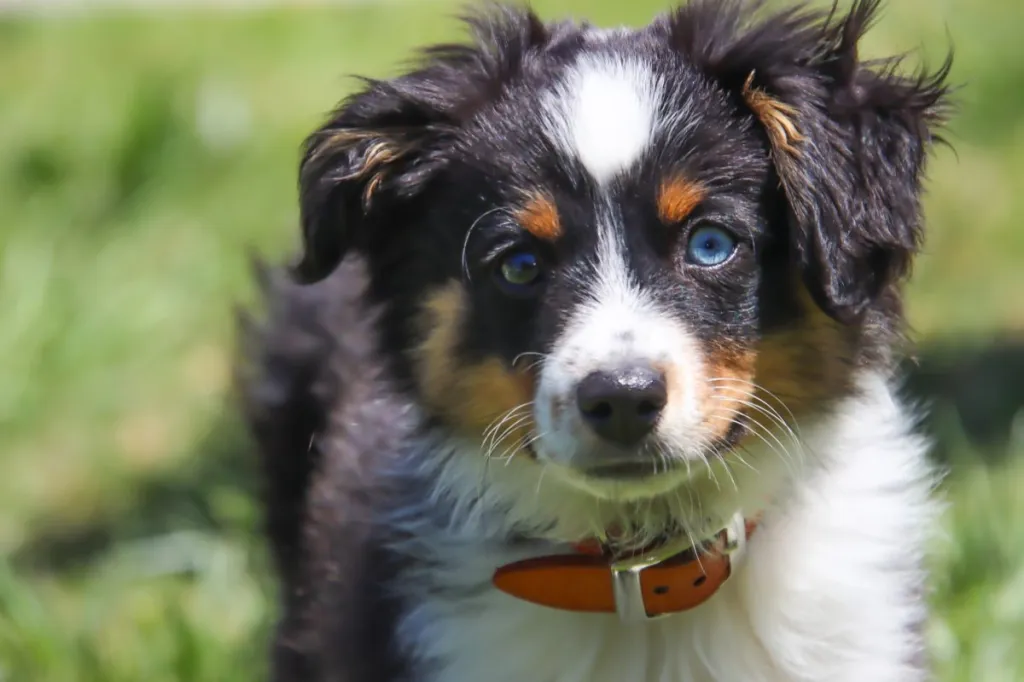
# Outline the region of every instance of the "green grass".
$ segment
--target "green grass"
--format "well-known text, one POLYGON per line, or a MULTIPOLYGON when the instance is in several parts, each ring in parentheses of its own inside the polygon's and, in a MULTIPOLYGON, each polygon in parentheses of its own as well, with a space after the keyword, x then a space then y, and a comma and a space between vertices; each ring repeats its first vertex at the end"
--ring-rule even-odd
MULTIPOLYGON (((1 681, 257 680, 265 658, 262 641, 275 599, 255 529, 251 466, 231 453, 239 429, 226 406, 232 336, 230 306, 250 298, 246 251, 282 253, 297 239, 294 183, 298 143, 350 85, 347 74, 394 74, 413 45, 458 35, 454 1, 315 10, 122 16, 53 20, 0 18, 0 556, 0 672, 1 681)), ((966 84, 950 138, 958 154, 940 149, 930 172, 929 243, 910 293, 910 315, 925 347, 1024 334, 1024 193, 1024 42, 1018 39, 1024 8, 1017 0, 898 0, 867 43, 871 54, 919 48, 930 63, 938 63, 951 38, 958 54, 953 78, 966 84)), ((985 446, 972 442, 943 412, 942 450, 952 463, 947 541, 936 543, 932 640, 944 681, 1024 680, 1024 572, 1024 451, 1021 418, 1011 445, 985 446)), ((640 23, 663 4, 652 0, 632 3, 545 0, 536 4, 545 15, 585 14, 602 23, 640 23)), ((1010 398, 1024 379, 997 366, 984 374, 1010 398)), ((948 412, 961 382, 946 379, 935 391, 948 412)))

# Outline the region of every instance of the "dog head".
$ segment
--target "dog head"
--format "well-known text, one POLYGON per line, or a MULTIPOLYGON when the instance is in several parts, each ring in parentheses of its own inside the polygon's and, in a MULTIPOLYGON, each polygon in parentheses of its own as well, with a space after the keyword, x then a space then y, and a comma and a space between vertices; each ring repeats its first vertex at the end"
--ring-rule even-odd
POLYGON ((372 297, 384 305, 381 340, 399 376, 442 428, 478 443, 490 454, 524 458, 599 496, 645 497, 678 486, 690 461, 725 456, 762 429, 771 432, 845 394, 858 367, 886 364, 901 327, 899 285, 920 242, 920 193, 924 158, 945 110, 948 63, 935 74, 898 75, 895 61, 869 64, 858 58, 857 43, 878 9, 876 0, 861 0, 843 17, 801 9, 755 18, 754 8, 741 1, 696 0, 640 30, 604 30, 568 23, 546 25, 530 12, 503 9, 472 20, 474 42, 429 48, 420 67, 393 80, 365 82, 307 142, 300 177, 304 251, 294 273, 306 282, 323 278, 350 251, 370 263, 372 297))

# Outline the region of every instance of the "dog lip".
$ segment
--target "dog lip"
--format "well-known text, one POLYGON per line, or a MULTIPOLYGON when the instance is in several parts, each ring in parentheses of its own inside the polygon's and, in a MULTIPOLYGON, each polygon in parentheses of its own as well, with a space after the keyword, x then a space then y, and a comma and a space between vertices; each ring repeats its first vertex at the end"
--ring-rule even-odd
POLYGON ((674 467, 651 460, 640 460, 636 461, 623 461, 589 467, 582 472, 589 477, 598 478, 640 479, 654 477, 670 472, 674 467))

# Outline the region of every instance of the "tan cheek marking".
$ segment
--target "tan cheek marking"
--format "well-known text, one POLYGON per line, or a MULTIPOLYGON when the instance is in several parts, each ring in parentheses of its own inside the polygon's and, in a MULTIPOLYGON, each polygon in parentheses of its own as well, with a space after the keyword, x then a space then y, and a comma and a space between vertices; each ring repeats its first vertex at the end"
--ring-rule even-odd
POLYGON ((814 304, 806 290, 800 287, 799 299, 804 313, 797 325, 765 337, 755 349, 720 347, 708 349, 706 384, 700 403, 704 432, 714 438, 724 437, 735 420, 758 425, 751 428, 763 435, 768 428, 777 433, 782 428, 762 410, 773 411, 792 428, 793 420, 821 409, 831 401, 845 395, 850 388, 856 347, 846 329, 826 315, 814 304), (738 417, 736 411, 742 411, 747 417, 738 417))
POLYGON ((539 239, 547 241, 554 241, 562 235, 562 228, 556 206, 550 197, 541 193, 535 193, 529 195, 525 203, 515 214, 518 223, 525 229, 539 239))
POLYGON ((453 281, 426 296, 420 325, 425 334, 416 354, 416 366, 420 387, 427 401, 433 403, 440 401, 445 395, 451 381, 453 366, 453 354, 458 343, 460 326, 465 306, 464 291, 458 282, 453 281))
POLYGON ((702 185, 682 177, 675 177, 664 182, 659 189, 657 200, 659 218, 666 224, 676 224, 685 220, 706 196, 706 191, 702 185))
POLYGON ((707 362, 707 372, 704 389, 700 402, 700 413, 702 417, 702 429, 708 437, 716 439, 724 438, 735 421, 745 421, 738 413, 749 411, 747 406, 754 394, 753 379, 755 373, 756 353, 750 349, 722 345, 709 351, 707 362))
MULTIPOLYGON (((491 358, 463 368, 455 373, 452 397, 446 402, 450 419, 471 434, 483 434, 486 429, 511 411, 531 401, 534 393, 534 382, 531 376, 511 371, 498 358, 491 358)), ((506 447, 527 438, 533 429, 532 409, 524 409, 499 428, 493 438, 502 440, 506 447)), ((500 454, 504 446, 499 446, 495 454, 500 454)))
MULTIPOLYGON (((700 417, 700 437, 709 441, 725 437, 737 416, 737 412, 742 411, 754 392, 752 381, 754 373, 755 355, 752 350, 726 346, 719 346, 701 350, 701 365, 705 368, 703 376, 698 379, 697 407, 700 417)), ((661 365, 657 367, 665 373, 669 404, 677 404, 685 398, 685 394, 689 389, 682 375, 683 369, 672 365, 661 365)))
MULTIPOLYGON (((468 436, 482 437, 485 431, 512 410, 533 400, 536 377, 530 372, 510 369, 498 358, 490 357, 471 364, 460 364, 455 355, 461 336, 461 329, 465 308, 465 293, 460 283, 453 281, 428 295, 423 310, 424 339, 416 353, 416 370, 425 402, 452 426, 468 436)), ((501 437, 501 444, 496 447, 495 456, 499 455, 511 445, 529 436, 533 430, 532 410, 525 409, 497 431, 496 437, 501 437)))
POLYGON ((812 301, 805 289, 800 287, 800 300, 804 315, 796 326, 767 336, 762 340, 757 357, 756 375, 758 384, 763 388, 757 394, 790 422, 790 413, 798 419, 803 415, 820 409, 829 402, 842 396, 850 390, 853 370, 855 365, 856 345, 848 330, 821 311, 812 301))

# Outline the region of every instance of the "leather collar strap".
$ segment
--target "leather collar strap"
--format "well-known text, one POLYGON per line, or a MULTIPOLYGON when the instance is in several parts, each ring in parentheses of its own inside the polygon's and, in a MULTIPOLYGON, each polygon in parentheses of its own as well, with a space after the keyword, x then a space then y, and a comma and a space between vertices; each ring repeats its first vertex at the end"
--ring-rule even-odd
POLYGON ((643 621, 693 609, 714 595, 731 574, 731 556, 743 546, 756 527, 756 521, 747 521, 738 513, 726 528, 696 548, 688 542, 665 542, 625 557, 615 558, 600 542, 577 544, 577 553, 527 559, 498 568, 493 578, 494 586, 507 594, 538 605, 575 612, 616 613, 625 621, 643 621))

